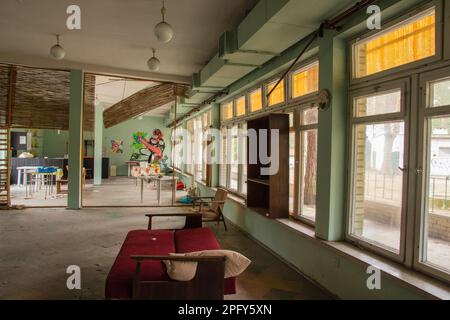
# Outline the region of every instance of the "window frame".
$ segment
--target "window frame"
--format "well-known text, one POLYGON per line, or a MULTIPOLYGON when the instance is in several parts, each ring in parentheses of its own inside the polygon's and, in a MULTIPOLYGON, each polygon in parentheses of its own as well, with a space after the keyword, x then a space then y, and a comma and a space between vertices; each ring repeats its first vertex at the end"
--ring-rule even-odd
POLYGON ((410 174, 409 169, 412 164, 410 163, 410 126, 411 122, 410 117, 410 112, 407 107, 409 101, 411 96, 410 91, 410 82, 408 78, 402 78, 402 79, 391 81, 378 86, 349 91, 349 95, 348 104, 350 108, 348 126, 348 149, 347 156, 348 162, 346 211, 345 236, 345 240, 355 245, 360 246, 368 250, 402 263, 406 263, 406 254, 410 249, 407 240, 407 232, 409 193, 409 186, 408 182, 410 174), (404 170, 402 188, 403 186, 400 231, 400 235, 399 252, 397 253, 369 239, 357 236, 352 233, 353 226, 354 174, 354 151, 355 141, 354 126, 364 124, 375 124, 388 122, 389 121, 404 121, 404 151, 403 164, 404 170), (357 98, 378 93, 381 94, 395 89, 401 89, 401 111, 396 113, 371 116, 356 118, 354 116, 354 102, 357 98))
POLYGON ((443 4, 441 0, 432 0, 431 2, 417 7, 398 17, 394 18, 383 24, 383 29, 388 29, 400 25, 404 22, 434 7, 435 9, 436 20, 435 29, 435 55, 433 56, 402 65, 370 75, 363 77, 357 78, 355 72, 355 62, 353 58, 355 55, 355 45, 360 42, 384 32, 384 30, 375 30, 363 33, 349 41, 348 48, 348 65, 350 69, 349 75, 350 79, 350 85, 355 85, 382 78, 428 64, 442 60, 443 54, 443 17, 443 4))
POLYGON ((254 87, 249 90, 245 93, 247 97, 248 101, 248 111, 247 115, 254 115, 259 113, 264 112, 264 90, 263 86, 259 85, 261 86, 254 87), (251 102, 251 94, 259 90, 261 91, 261 108, 255 111, 252 111, 251 102))
POLYGON ((318 79, 319 81, 320 71, 320 66, 319 62, 318 57, 314 57, 314 58, 304 61, 300 64, 296 65, 293 69, 293 71, 289 73, 288 77, 288 102, 304 101, 306 99, 312 98, 316 96, 320 90, 320 88, 316 91, 297 97, 294 97, 293 91, 294 91, 293 79, 296 74, 306 70, 315 64, 317 64, 318 68, 318 79))
MULTIPOLYGON (((303 151, 304 146, 304 142, 302 138, 302 133, 312 130, 317 130, 317 133, 319 128, 319 120, 316 124, 302 125, 301 122, 301 115, 303 111, 317 108, 319 114, 320 110, 317 103, 309 103, 301 106, 297 109, 297 113, 296 118, 293 122, 297 121, 296 134, 296 149, 298 149, 297 154, 296 163, 298 168, 298 172, 295 177, 298 179, 297 186, 298 190, 296 194, 297 199, 294 203, 296 204, 296 218, 303 222, 312 226, 315 226, 316 221, 308 218, 302 214, 302 195, 301 195, 303 188, 303 176, 302 178, 304 154, 303 151)), ((317 208, 316 206, 315 217, 317 214, 317 208)), ((318 167, 317 168, 316 176, 316 180, 317 178, 318 167)), ((317 193, 316 195, 316 202, 317 200, 317 193)), ((317 180, 316 185, 317 187, 317 180)), ((317 143, 318 146, 318 140, 317 143)))
POLYGON ((437 107, 428 107, 429 99, 428 91, 430 82, 450 77, 450 66, 441 69, 423 73, 420 75, 419 86, 421 90, 420 94, 418 111, 417 142, 417 161, 415 174, 417 179, 416 186, 416 194, 418 195, 415 200, 414 251, 413 267, 422 272, 438 278, 450 283, 450 272, 446 272, 428 263, 421 261, 423 257, 424 234, 426 227, 426 203, 422 197, 427 194, 427 176, 429 168, 429 162, 427 161, 429 154, 429 148, 427 128, 430 119, 441 116, 445 116, 450 117, 450 105, 437 107))
POLYGON ((249 112, 248 111, 248 96, 245 92, 244 94, 236 96, 233 100, 234 108, 233 115, 234 115, 233 119, 239 119, 247 116, 249 112), (243 115, 238 115, 238 102, 240 99, 244 99, 245 104, 244 113, 243 115))
POLYGON ((270 90, 269 91, 269 86, 273 84, 276 84, 280 79, 280 77, 273 77, 269 79, 264 82, 264 92, 263 90, 264 99, 263 110, 266 111, 272 110, 275 108, 285 105, 289 102, 288 89, 287 91, 288 83, 288 76, 285 76, 282 81, 283 85, 283 91, 284 97, 283 101, 272 105, 269 104, 269 100, 270 100, 267 96, 270 90))

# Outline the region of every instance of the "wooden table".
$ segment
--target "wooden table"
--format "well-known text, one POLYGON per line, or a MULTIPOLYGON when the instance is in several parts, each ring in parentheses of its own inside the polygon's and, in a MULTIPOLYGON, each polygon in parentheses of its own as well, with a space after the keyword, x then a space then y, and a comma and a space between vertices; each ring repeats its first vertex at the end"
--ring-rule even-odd
POLYGON ((161 187, 163 182, 168 182, 172 183, 172 204, 173 206, 175 202, 176 192, 176 188, 177 182, 179 178, 177 177, 165 176, 153 175, 150 175, 146 176, 141 176, 137 177, 141 180, 141 205, 143 202, 144 185, 144 181, 145 181, 149 183, 153 181, 157 183, 157 195, 158 205, 160 205, 161 201, 161 187))

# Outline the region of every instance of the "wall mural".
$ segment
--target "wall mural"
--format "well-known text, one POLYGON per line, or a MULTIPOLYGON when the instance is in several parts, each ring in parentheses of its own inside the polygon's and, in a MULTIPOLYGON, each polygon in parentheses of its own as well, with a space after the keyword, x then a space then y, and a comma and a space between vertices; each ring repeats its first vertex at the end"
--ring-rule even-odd
POLYGON ((123 146, 123 140, 111 140, 111 148, 113 153, 119 154, 123 154, 124 151, 123 146))
POLYGON ((131 145, 133 152, 131 156, 131 161, 146 161, 149 163, 158 163, 167 161, 167 156, 164 156, 165 145, 164 136, 160 129, 153 129, 152 136, 147 139, 149 133, 141 132, 137 132, 133 134, 133 140, 131 145))

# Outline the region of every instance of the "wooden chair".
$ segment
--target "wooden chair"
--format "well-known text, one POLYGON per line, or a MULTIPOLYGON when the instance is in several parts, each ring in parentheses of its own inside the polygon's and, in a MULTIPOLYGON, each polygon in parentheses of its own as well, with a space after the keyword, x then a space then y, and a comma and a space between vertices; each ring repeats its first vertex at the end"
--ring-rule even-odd
POLYGON ((193 197, 193 209, 202 214, 202 222, 215 222, 219 225, 222 221, 226 232, 227 228, 223 213, 223 208, 226 201, 229 192, 222 188, 218 188, 215 196, 211 197, 193 197))

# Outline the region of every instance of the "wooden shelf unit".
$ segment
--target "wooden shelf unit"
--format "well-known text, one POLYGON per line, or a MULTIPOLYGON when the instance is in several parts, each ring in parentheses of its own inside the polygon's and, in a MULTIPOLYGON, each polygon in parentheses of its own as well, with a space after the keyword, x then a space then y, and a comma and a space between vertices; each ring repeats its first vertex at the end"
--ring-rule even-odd
MULTIPOLYGON (((289 115, 285 114, 269 114, 271 115, 248 121, 247 126, 248 130, 252 129, 256 130, 258 141, 256 148, 258 152, 258 160, 256 164, 247 164, 247 172, 248 176, 247 181, 247 207, 256 209, 255 211, 271 219, 285 218, 289 218, 289 115), (270 164, 264 166, 259 160, 260 129, 273 130, 279 130, 279 150, 272 150, 279 153, 279 170, 275 175, 267 176, 261 176, 261 168, 270 167, 270 164)), ((271 135, 269 130, 267 136, 267 149, 270 156, 272 154, 271 145, 271 135)), ((250 145, 250 137, 247 144, 247 159, 252 159, 249 155, 251 149, 255 149, 255 146, 250 145)))

